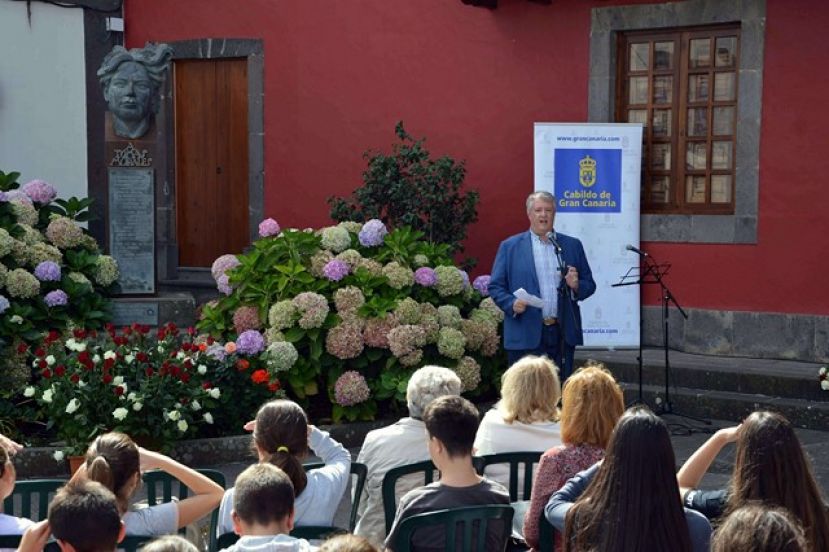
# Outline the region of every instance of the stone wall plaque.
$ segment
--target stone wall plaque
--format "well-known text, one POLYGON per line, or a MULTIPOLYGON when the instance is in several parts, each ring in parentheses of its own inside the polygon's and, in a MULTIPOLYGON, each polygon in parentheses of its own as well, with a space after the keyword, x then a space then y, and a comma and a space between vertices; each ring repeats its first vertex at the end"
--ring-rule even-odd
POLYGON ((159 314, 159 306, 157 302, 149 301, 121 301, 115 300, 112 304, 112 318, 111 322, 117 327, 129 325, 135 323, 152 326, 158 326, 159 314))
POLYGON ((154 173, 152 168, 134 168, 108 167, 109 209, 109 238, 110 254, 117 260, 121 274, 119 280, 122 294, 151 294, 155 292, 155 266, 154 173))

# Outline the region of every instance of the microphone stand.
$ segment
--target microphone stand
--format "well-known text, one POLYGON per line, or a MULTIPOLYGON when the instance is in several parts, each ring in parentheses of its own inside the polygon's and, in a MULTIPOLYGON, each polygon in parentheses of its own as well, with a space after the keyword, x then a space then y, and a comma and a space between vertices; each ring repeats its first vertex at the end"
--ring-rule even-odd
MULTIPOLYGON (((577 327, 575 318, 574 307, 575 295, 571 288, 566 284, 566 266, 562 254, 562 249, 557 240, 553 237, 552 242, 555 249, 556 256, 560 275, 560 279, 557 290, 561 308, 561 310, 567 310, 567 305, 562 301, 570 301, 569 310, 572 320, 574 329, 577 327)), ((566 352, 565 326, 564 321, 567 315, 563 315, 558 321, 559 325, 559 345, 558 350, 561 357, 562 371, 568 375, 572 374, 573 366, 567 366, 568 359, 566 352)))

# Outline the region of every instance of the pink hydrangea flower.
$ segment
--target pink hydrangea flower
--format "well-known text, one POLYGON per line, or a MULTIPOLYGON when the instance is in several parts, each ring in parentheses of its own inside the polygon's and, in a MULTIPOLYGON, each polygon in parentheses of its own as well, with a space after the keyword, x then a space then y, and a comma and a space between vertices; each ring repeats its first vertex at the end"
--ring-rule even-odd
POLYGON ((280 227, 278 223, 272 218, 267 218, 260 222, 258 227, 259 235, 261 238, 277 235, 280 231, 280 227))
POLYGON ((52 185, 42 180, 33 180, 24 184, 20 189, 34 202, 44 205, 49 203, 57 197, 57 191, 52 185))
POLYGON ((335 401, 342 406, 353 406, 369 399, 370 395, 370 390, 366 381, 363 375, 356 371, 351 370, 343 373, 337 380, 335 384, 335 401))

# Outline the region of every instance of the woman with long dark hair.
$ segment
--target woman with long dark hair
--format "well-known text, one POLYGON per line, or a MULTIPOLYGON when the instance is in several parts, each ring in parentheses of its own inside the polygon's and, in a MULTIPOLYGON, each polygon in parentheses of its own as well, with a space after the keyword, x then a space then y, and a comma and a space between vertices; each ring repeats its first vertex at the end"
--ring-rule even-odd
POLYGON ((666 424, 647 408, 635 407, 625 412, 614 429, 604 460, 576 476, 552 496, 545 509, 546 518, 560 531, 564 531, 564 545, 566 551, 637 552, 703 552, 709 549, 711 530, 709 521, 698 512, 683 509, 675 476, 675 458, 666 424))
POLYGON ((713 517, 730 513, 753 501, 786 508, 802 525, 810 549, 816 551, 829 550, 829 517, 808 460, 790 422, 777 412, 757 411, 748 416, 740 426, 719 431, 689 458, 676 475, 682 489, 686 506, 700 510, 713 517), (737 445, 734 469, 729 487, 718 491, 696 491, 696 487, 713 460, 725 444, 735 440, 737 445))

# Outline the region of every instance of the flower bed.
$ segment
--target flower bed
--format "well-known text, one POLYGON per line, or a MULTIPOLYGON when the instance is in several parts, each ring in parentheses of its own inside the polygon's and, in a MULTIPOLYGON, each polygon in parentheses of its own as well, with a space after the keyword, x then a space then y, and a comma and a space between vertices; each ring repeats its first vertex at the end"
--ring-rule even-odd
POLYGON ((431 363, 454 369, 462 379, 465 392, 474 395, 488 389, 504 367, 500 346, 499 326, 504 315, 487 295, 488 276, 480 276, 471 284, 467 274, 453 265, 447 246, 424 241, 422 233, 401 227, 389 233, 381 221, 346 222, 316 231, 280 230, 277 223, 270 218, 260 224, 260 237, 246 254, 221 256, 213 263, 212 274, 223 297, 204 306, 198 328, 218 339, 234 339, 252 352, 262 351, 263 371, 285 383, 289 394, 301 401, 330 404, 333 420, 373 419, 380 404, 395 409, 404 404, 406 384, 411 373, 419 367, 431 363))

